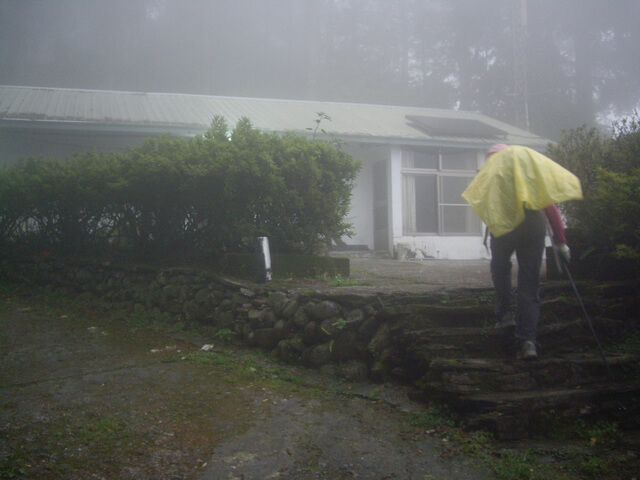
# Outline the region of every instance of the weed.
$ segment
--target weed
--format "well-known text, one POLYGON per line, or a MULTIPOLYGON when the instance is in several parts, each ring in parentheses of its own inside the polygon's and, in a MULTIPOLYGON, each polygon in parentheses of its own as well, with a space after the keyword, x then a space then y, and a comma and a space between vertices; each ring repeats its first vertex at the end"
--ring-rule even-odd
POLYGON ((620 433, 618 425, 614 423, 602 421, 594 422, 589 422, 582 419, 562 419, 558 420, 554 419, 554 412, 550 411, 544 422, 548 426, 543 433, 550 438, 561 440, 577 440, 591 445, 604 446, 609 446, 613 444, 618 440, 620 433))
POLYGON ((578 472, 588 478, 603 478, 613 473, 613 464, 610 459, 596 455, 585 455, 576 462, 578 472))
POLYGON ((601 446, 614 444, 620 436, 618 425, 614 423, 601 421, 593 423, 588 423, 581 419, 575 421, 573 429, 574 436, 583 441, 585 441, 592 445, 597 445, 601 446))
POLYGON ((483 457, 490 449, 491 443, 493 438, 491 434, 487 432, 479 431, 469 433, 458 429, 449 429, 446 435, 449 440, 453 442, 457 450, 466 455, 471 455, 477 457, 483 457))
POLYGON ((335 322, 333 324, 338 330, 342 330, 347 327, 348 323, 345 319, 340 318, 335 322))
POLYGON ((320 123, 324 120, 331 121, 331 117, 325 113, 323 112, 316 112, 316 119, 314 120, 315 124, 315 128, 307 127, 306 130, 312 130, 313 132, 313 140, 317 139, 315 138, 319 128, 322 133, 327 134, 327 133, 324 129, 320 129, 320 123))
POLYGON ((181 321, 177 321, 168 325, 166 330, 165 331, 169 333, 175 333, 184 331, 188 329, 188 324, 185 322, 181 321))
POLYGON ((237 364, 232 357, 223 353, 210 351, 204 351, 201 350, 188 353, 182 357, 185 360, 193 363, 205 365, 216 365, 224 367, 229 367, 236 366, 237 364))
POLYGON ((236 333, 232 330, 228 328, 219 328, 221 329, 217 330, 214 336, 223 343, 226 344, 231 344, 234 339, 236 335, 236 333))
POLYGON ((375 387, 368 395, 368 399, 369 398, 373 400, 381 398, 380 397, 381 391, 379 387, 375 387))
POLYGON ((285 372, 283 372, 278 374, 278 378, 283 381, 297 386, 301 386, 305 383, 303 379, 299 376, 295 375, 296 374, 285 372))
POLYGON ((125 426, 115 418, 111 417, 100 417, 83 428, 78 431, 78 437, 83 440, 88 441, 94 441, 105 442, 111 439, 116 439, 121 438, 125 433, 125 426))
POLYGON ((447 293, 443 293, 440 297, 440 304, 446 306, 450 304, 451 302, 451 298, 449 294, 447 293))
POLYGON ((486 305, 491 305, 495 303, 496 302, 496 298, 494 293, 485 293, 478 295, 477 300, 479 304, 486 305))
POLYGON ((21 478, 27 473, 27 461, 25 453, 21 451, 13 449, 7 455, 0 459, 0 480, 5 480, 21 478))
POLYGON ((550 478, 549 473, 539 461, 534 452, 530 451, 518 452, 520 453, 505 452, 490 462, 491 467, 498 480, 545 480, 550 478))
POLYGON ((348 278, 344 278, 341 274, 337 274, 332 277, 323 276, 323 280, 325 280, 329 286, 339 287, 344 286, 355 286, 359 285, 364 286, 371 284, 368 282, 362 282, 356 279, 348 278))
POLYGON ((435 429, 443 426, 447 426, 451 427, 455 425, 455 421, 451 412, 444 406, 431 405, 422 412, 407 414, 407 423, 414 427, 425 429, 435 429))
POLYGON ((143 328, 149 326, 149 318, 147 313, 130 312, 127 318, 127 322, 132 326, 138 328, 143 328))

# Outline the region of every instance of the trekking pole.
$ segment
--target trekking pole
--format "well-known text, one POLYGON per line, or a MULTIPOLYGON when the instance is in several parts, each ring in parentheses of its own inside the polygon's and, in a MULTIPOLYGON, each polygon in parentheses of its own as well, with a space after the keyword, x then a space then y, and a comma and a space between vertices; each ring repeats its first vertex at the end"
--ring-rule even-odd
POLYGON ((604 352, 587 311, 577 288, 577 286, 573 278, 569 269, 569 261, 561 255, 559 254, 557 246, 553 239, 553 232, 549 222, 545 216, 547 229, 551 242, 552 249, 557 267, 560 274, 564 270, 568 276, 574 292, 583 312, 583 313, 595 340, 604 364, 606 368, 609 379, 613 381, 613 376, 608 363, 604 352))
POLYGON ((606 358, 605 354, 586 309, 581 297, 579 293, 575 282, 568 267, 568 261, 563 257, 562 259, 564 263, 564 269, 568 277, 581 307, 590 329, 594 337, 603 361, 606 368, 609 379, 613 381, 613 376, 606 358))

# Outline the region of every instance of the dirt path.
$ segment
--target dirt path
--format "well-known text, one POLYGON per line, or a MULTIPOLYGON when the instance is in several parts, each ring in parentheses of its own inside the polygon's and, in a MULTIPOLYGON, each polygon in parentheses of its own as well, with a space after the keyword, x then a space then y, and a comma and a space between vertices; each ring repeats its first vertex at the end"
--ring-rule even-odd
POLYGON ((401 389, 395 387, 333 383, 310 371, 268 363, 261 354, 218 346, 205 353, 198 340, 177 340, 175 335, 163 334, 144 326, 135 327, 120 320, 117 312, 96 311, 92 306, 64 308, 3 294, 0 301, 0 478, 49 479, 245 479, 422 479, 490 479, 490 474, 461 455, 450 456, 447 442, 407 423, 409 412, 420 412, 421 406, 409 402, 401 389))

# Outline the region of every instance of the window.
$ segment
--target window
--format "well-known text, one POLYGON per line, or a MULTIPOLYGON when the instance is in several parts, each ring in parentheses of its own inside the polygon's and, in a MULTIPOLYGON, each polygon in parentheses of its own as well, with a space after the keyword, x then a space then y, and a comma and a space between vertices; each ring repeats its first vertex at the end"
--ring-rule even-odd
POLYGON ((458 235, 481 234, 481 222, 467 203, 460 196, 475 176, 477 168, 476 151, 426 149, 402 150, 403 201, 403 222, 405 235, 426 234, 458 235))

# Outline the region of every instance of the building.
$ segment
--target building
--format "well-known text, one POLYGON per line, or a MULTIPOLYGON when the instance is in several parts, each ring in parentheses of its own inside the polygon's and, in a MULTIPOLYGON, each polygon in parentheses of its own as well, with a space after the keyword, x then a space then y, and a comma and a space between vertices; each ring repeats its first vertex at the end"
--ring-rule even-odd
POLYGON ((520 144, 541 151, 547 147, 548 140, 476 112, 411 107, 157 93, 145 93, 9 86, 0 86, 0 163, 11 164, 21 157, 42 155, 48 158, 65 158, 80 150, 94 149, 118 151, 141 143, 144 138, 170 132, 176 135, 194 136, 207 130, 214 116, 221 115, 233 127, 242 116, 249 118, 255 127, 266 132, 292 131, 303 135, 340 139, 346 152, 362 160, 362 168, 354 190, 349 220, 354 226, 355 236, 343 239, 348 246, 385 252, 396 258, 478 259, 488 256, 482 244, 482 224, 460 196, 484 160, 486 150, 494 143, 520 144))

